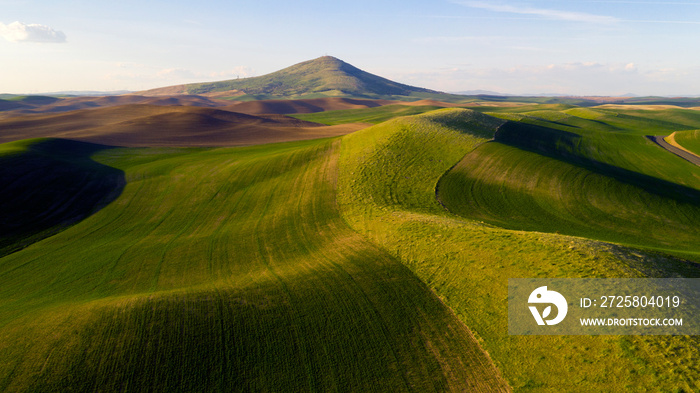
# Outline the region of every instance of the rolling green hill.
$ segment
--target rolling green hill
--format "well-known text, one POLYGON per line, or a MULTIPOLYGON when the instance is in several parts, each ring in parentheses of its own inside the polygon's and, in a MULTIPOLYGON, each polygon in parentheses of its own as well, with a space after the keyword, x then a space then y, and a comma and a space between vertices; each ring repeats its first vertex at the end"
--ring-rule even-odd
MULTIPOLYGON (((464 391, 505 391, 507 385, 473 336, 445 305, 398 260, 347 227, 337 208, 335 192, 339 140, 323 140, 238 148, 126 148, 110 149, 82 144, 82 161, 91 161, 90 166, 123 173, 126 183, 119 197, 109 205, 63 231, 0 259, 0 390, 41 392, 92 391, 464 391)), ((57 158, 72 152, 64 150, 68 142, 51 140, 3 146, 3 158, 10 153, 16 161, 32 160, 36 151, 57 158)), ((54 187, 47 179, 29 178, 36 191, 54 187)), ((72 161, 52 163, 74 173, 72 161)), ((75 193, 67 192, 54 196, 69 202, 75 193)))
POLYGON ((552 391, 692 391, 700 389, 700 340, 691 336, 510 336, 507 329, 508 277, 699 277, 700 169, 649 142, 644 135, 686 134, 700 128, 700 117, 692 110, 643 111, 585 108, 558 104, 472 110, 395 106, 312 114, 328 124, 362 121, 377 124, 343 137, 233 148, 117 148, 57 139, 27 140, 0 145, 2 196, 5 246, 0 259, 0 391, 62 392, 67 391, 552 391))
POLYGON ((485 221, 505 228, 561 233, 681 253, 689 252, 695 256, 700 250, 696 244, 700 234, 697 223, 700 219, 700 168, 670 154, 639 134, 659 132, 659 126, 677 129, 685 126, 667 124, 601 111, 567 109, 559 112, 526 112, 528 122, 509 122, 500 128, 493 142, 483 145, 469 154, 441 180, 439 196, 449 210, 463 216, 485 221))
MULTIPOLYGON (((695 264, 662 255, 564 235, 508 230, 476 220, 457 217, 449 213, 435 198, 435 188, 443 174, 456 164, 493 143, 489 142, 503 121, 463 109, 448 109, 389 121, 344 137, 340 152, 339 199, 342 212, 350 225, 402 261, 436 293, 479 338, 512 387, 517 391, 636 391, 652 387, 657 391, 697 390, 698 371, 696 362, 692 360, 698 353, 698 341, 695 337, 585 336, 510 336, 507 332, 507 279, 511 277, 635 277, 700 276, 700 268, 695 264)), ((441 182, 439 190, 443 195, 445 185, 441 182)))

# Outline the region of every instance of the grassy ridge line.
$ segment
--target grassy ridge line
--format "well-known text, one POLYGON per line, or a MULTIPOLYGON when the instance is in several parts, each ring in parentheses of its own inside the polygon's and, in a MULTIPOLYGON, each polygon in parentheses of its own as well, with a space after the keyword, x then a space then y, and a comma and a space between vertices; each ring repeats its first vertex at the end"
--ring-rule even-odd
POLYGON ((467 151, 492 137, 494 130, 502 121, 472 111, 443 109, 423 115, 396 119, 355 133, 356 137, 351 138, 355 143, 352 157, 348 155, 344 156, 359 172, 358 177, 373 177, 378 184, 389 184, 392 188, 374 187, 364 187, 352 188, 354 198, 382 206, 392 207, 398 205, 415 210, 441 214, 445 211, 434 197, 435 184, 416 183, 416 179, 420 179, 430 175, 435 167, 447 169, 467 151), (371 166, 364 165, 368 161, 373 163, 380 159, 390 165, 379 170, 371 166), (467 124, 475 130, 472 134, 464 134, 454 130, 467 124), (418 165, 423 161, 429 162, 428 166, 418 165), (401 143, 384 143, 387 139, 401 143), (426 144, 431 150, 424 152, 426 144), (380 151, 376 145, 384 146, 380 151))
POLYGON ((334 198, 338 140, 317 140, 304 142, 225 149, 113 149, 95 154, 92 159, 123 171, 128 182, 121 196, 113 203, 69 229, 0 260, 0 391, 377 391, 489 391, 506 386, 462 324, 406 267, 350 229, 341 218, 334 198))
POLYGON ((699 371, 690 360, 697 355, 697 339, 685 337, 548 336, 544 337, 508 336, 507 331, 507 277, 639 277, 648 274, 663 277, 674 262, 666 258, 573 237, 505 230, 448 215, 434 199, 434 186, 441 175, 469 151, 489 138, 487 134, 470 135, 469 121, 463 121, 460 127, 447 127, 439 122, 442 115, 469 118, 474 113, 466 110, 446 110, 387 122, 344 137, 341 148, 339 182, 339 201, 345 218, 351 226, 399 258, 439 295, 475 333, 516 391, 622 391, 654 386, 661 391, 670 391, 675 388, 696 389, 699 371), (412 150, 419 143, 422 149, 412 150))
POLYGON ((678 147, 682 149, 690 152, 696 155, 700 155, 700 130, 691 130, 693 131, 674 132, 669 138, 669 143, 678 147))

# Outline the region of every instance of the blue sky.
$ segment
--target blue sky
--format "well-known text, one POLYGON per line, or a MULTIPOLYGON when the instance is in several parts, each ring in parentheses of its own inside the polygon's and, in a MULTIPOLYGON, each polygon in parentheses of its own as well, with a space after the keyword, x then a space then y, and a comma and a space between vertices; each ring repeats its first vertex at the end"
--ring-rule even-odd
POLYGON ((350 2, 257 0, 253 1, 136 1, 102 2, 88 1, 0 0, 0 93, 33 93, 67 90, 140 90, 177 84, 261 75, 323 55, 333 55, 364 70, 404 83, 445 91, 486 90, 516 94, 556 93, 578 95, 700 95, 700 1, 537 0, 533 1, 405 0, 359 0, 350 2))

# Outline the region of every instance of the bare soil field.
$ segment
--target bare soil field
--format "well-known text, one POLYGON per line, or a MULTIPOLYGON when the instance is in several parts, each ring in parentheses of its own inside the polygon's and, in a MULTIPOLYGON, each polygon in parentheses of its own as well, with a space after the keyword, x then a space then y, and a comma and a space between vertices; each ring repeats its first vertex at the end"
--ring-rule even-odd
MULTIPOLYGON (((28 101, 0 101, 0 118, 7 118, 22 115, 31 114, 64 112, 75 110, 134 104, 170 106, 227 107, 237 112, 252 114, 278 114, 311 113, 332 110, 369 108, 391 104, 422 105, 421 102, 428 101, 408 102, 385 100, 356 99, 350 98, 334 97, 311 99, 285 100, 234 101, 220 99, 207 95, 162 94, 156 95, 150 95, 130 94, 114 96, 88 97, 72 97, 64 98, 44 97, 40 99, 28 101)), ((453 106, 453 104, 441 103, 441 106, 453 106)))
POLYGON ((38 100, 15 102, 8 101, 0 102, 0 119, 31 114, 54 113, 72 111, 82 109, 90 109, 133 104, 171 106, 223 107, 229 105, 231 101, 217 100, 195 95, 164 96, 152 97, 137 95, 119 95, 117 96, 56 98, 48 97, 38 100))
POLYGON ((325 126, 280 115, 256 116, 221 109, 193 106, 131 104, 93 109, 85 109, 55 114, 29 115, 0 119, 0 143, 30 138, 53 137, 118 146, 236 146, 310 139, 343 135, 364 127, 364 125, 354 124, 338 126, 325 126))
POLYGON ((231 109, 237 112, 252 114, 284 114, 307 113, 313 113, 333 110, 354 109, 371 108, 391 104, 400 103, 397 101, 381 100, 358 99, 335 97, 308 99, 288 100, 267 100, 240 102, 231 105, 231 109))

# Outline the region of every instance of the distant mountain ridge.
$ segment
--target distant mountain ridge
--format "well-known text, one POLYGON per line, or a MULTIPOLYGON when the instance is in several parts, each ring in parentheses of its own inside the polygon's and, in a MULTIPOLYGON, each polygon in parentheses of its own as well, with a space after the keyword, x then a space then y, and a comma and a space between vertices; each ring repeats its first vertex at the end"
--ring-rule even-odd
POLYGON ((383 98, 454 98, 455 96, 445 93, 395 82, 367 72, 332 56, 325 56, 303 62, 263 76, 213 82, 189 84, 150 90, 141 93, 146 95, 169 94, 175 93, 205 95, 221 97, 226 96, 244 100, 253 99, 338 97, 383 98))

